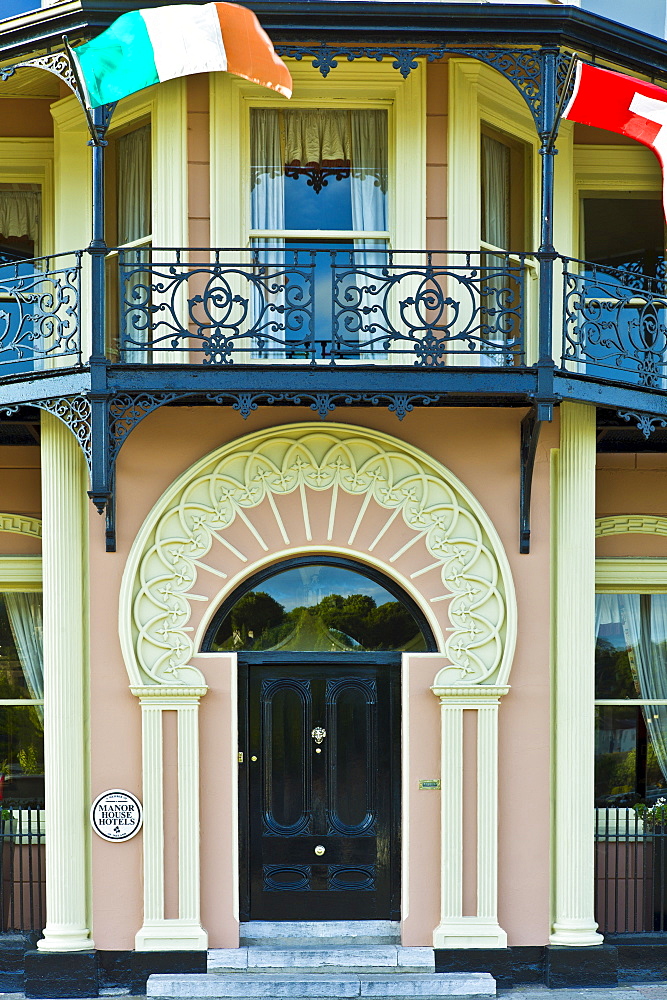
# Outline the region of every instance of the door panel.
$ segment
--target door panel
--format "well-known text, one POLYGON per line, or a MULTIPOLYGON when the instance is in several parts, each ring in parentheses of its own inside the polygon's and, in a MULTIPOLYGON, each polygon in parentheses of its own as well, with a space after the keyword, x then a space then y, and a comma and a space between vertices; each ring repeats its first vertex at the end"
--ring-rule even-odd
POLYGON ((399 911, 398 875, 399 871, 400 724, 398 658, 392 653, 296 662, 294 655, 247 654, 240 664, 241 692, 247 694, 239 722, 245 762, 241 771, 242 854, 242 916, 254 919, 396 919, 399 911))

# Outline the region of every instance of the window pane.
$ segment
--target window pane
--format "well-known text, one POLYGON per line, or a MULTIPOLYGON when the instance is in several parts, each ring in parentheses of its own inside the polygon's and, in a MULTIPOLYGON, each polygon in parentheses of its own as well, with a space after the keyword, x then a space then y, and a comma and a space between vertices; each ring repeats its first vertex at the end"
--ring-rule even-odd
POLYGON ((655 746, 648 732, 642 706, 596 706, 595 766, 595 805, 619 807, 632 805, 640 801, 653 802, 665 793, 667 782, 660 766, 655 746))
POLYGON ((253 229, 270 230, 330 230, 385 231, 387 227, 387 112, 382 110, 292 110, 254 109, 251 113, 251 212, 253 229))
POLYGON ((359 572, 328 564, 309 564, 277 572, 240 597, 223 619, 210 648, 214 650, 246 650, 315 651, 339 653, 369 650, 398 650, 425 651, 427 646, 419 625, 410 610, 391 593, 374 580, 359 572))
POLYGON ((43 698, 42 636, 42 616, 41 611, 42 595, 37 593, 6 592, 0 594, 0 699, 43 698))
POLYGON ((0 706, 0 796, 3 808, 14 805, 25 806, 29 804, 42 805, 44 793, 44 765, 43 726, 39 707, 30 705, 20 706, 0 706))

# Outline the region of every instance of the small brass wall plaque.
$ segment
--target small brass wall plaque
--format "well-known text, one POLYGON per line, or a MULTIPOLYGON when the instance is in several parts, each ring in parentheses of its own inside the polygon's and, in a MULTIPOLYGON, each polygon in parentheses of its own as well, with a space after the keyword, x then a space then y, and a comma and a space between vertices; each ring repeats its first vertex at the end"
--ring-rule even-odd
POLYGON ((419 790, 441 790, 441 783, 440 779, 420 779, 419 782, 419 790))

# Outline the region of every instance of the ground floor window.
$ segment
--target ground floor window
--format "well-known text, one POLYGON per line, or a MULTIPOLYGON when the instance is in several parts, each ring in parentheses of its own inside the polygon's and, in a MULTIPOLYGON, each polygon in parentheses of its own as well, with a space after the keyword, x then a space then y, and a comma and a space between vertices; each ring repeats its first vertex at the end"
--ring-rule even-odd
POLYGON ((43 708, 42 593, 0 589, 0 931, 39 930, 44 926, 44 766, 43 708))
POLYGON ((596 598, 596 660, 595 664, 596 704, 595 760, 596 849, 598 922, 606 933, 642 933, 667 930, 667 593, 604 593, 596 598))

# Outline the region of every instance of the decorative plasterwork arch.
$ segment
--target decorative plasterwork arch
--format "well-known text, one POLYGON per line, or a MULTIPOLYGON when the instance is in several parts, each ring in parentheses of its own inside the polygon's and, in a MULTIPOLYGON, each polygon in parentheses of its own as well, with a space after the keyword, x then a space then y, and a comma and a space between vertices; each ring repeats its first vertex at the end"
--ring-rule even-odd
POLYGON ((42 534, 42 524, 41 520, 33 517, 17 514, 0 512, 0 532, 16 533, 36 538, 41 538, 42 534))
POLYGON ((516 604, 512 579, 505 552, 492 523, 476 499, 454 475, 423 452, 392 437, 366 428, 335 424, 318 427, 309 422, 265 430, 232 442, 196 463, 167 489, 147 518, 132 547, 123 578, 120 601, 121 645, 133 689, 205 687, 203 675, 189 662, 195 651, 191 622, 198 578, 209 573, 229 581, 249 562, 239 547, 239 536, 250 538, 266 558, 274 548, 284 553, 291 543, 281 505, 289 495, 291 511, 298 511, 301 535, 300 549, 322 550, 321 539, 331 537, 338 509, 346 496, 361 500, 345 551, 359 559, 375 558, 390 531, 401 531, 401 546, 383 558, 393 576, 404 581, 441 637, 441 652, 447 659, 436 680, 437 685, 504 685, 507 681, 516 637, 516 604), (371 542, 360 543, 362 523, 370 508, 382 518, 371 542), (256 523, 260 506, 270 521, 270 534, 256 523), (402 561, 412 557, 411 572, 402 570, 402 561), (320 503, 327 493, 325 518, 320 503), (314 504, 320 504, 315 524, 314 504), (424 555, 415 566, 416 552, 424 555), (262 533, 277 544, 267 544, 262 533))
POLYGON ((634 514, 630 515, 617 515, 597 518, 595 525, 595 537, 604 537, 625 534, 646 534, 667 536, 667 517, 655 515, 645 515, 634 514))

